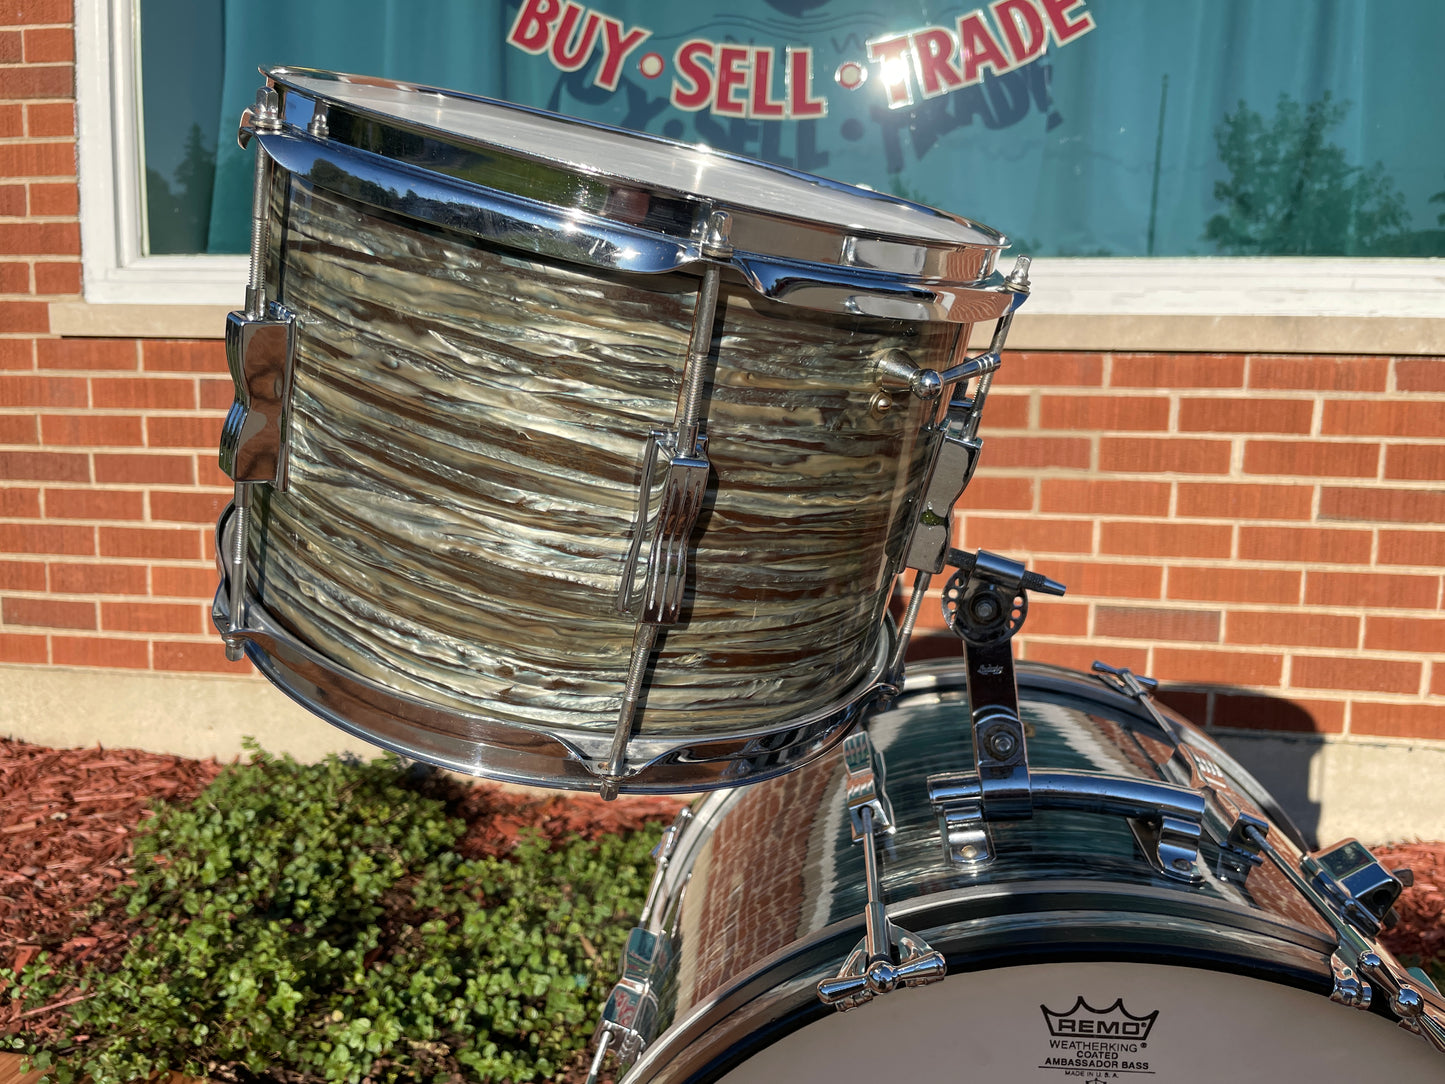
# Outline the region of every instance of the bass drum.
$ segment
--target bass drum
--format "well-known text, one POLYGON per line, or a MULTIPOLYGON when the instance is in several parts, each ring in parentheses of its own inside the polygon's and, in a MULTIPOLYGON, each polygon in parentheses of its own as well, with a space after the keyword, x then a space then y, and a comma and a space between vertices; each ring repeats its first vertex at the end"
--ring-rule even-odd
POLYGON ((1216 793, 1269 823, 1268 840, 1279 857, 1231 874, 1206 829, 1194 882, 1167 878, 1147 864, 1124 818, 1079 812, 1037 811, 1032 819, 993 825, 994 861, 974 869, 946 862, 926 784, 928 775, 973 765, 962 662, 913 670, 896 709, 873 717, 868 732, 885 765, 897 831, 878 848, 889 920, 944 953, 948 975, 939 983, 882 994, 844 1015, 818 1002, 817 983, 833 977, 864 934, 865 883, 862 847, 851 841, 841 752, 780 778, 707 798, 680 833, 640 928, 628 960, 638 1036, 647 1043, 623 1081, 779 1081, 976 1080, 996 1084, 1156 1080, 1179 1084, 1281 1080, 1439 1082, 1445 1058, 1396 1024, 1381 993, 1371 1013, 1332 1002, 1339 936, 1294 876, 1305 848, 1299 833, 1257 783, 1201 732, 1161 708, 1162 724, 1138 701, 1074 672, 1021 664, 1018 681, 1032 769, 1076 770, 1126 780, 1178 782, 1180 765, 1196 765, 1216 793))

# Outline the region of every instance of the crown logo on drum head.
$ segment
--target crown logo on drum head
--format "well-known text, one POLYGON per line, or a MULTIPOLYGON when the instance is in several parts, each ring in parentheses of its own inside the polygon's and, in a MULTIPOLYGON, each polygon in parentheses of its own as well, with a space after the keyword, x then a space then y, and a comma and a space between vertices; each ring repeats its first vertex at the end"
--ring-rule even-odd
POLYGON ((1105 1038, 1135 1041, 1146 1041, 1158 1015, 1158 1009, 1146 1015, 1134 1015, 1124 1008, 1122 996, 1106 1009, 1092 1008, 1080 994, 1072 1007, 1065 1012, 1054 1012, 1041 1003, 1040 1008, 1045 1018, 1052 1036, 1058 1038, 1105 1038))

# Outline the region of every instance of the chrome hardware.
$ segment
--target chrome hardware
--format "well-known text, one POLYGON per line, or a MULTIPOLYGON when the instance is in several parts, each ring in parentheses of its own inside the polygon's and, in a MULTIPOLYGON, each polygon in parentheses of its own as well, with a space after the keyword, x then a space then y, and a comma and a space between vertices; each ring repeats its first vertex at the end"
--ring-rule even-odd
POLYGON ((1011 641, 1026 617, 1028 590, 1063 595, 1066 587, 1009 559, 983 550, 973 554, 950 549, 947 560, 960 570, 944 588, 944 619, 964 643, 975 770, 932 774, 926 784, 937 819, 947 862, 968 865, 987 863, 997 854, 988 829, 991 822, 1029 819, 1037 809, 1071 810, 1125 817, 1146 860, 1161 876, 1193 883, 1204 879, 1197 865, 1206 804, 1204 795, 1195 789, 1167 783, 1068 771, 1030 771, 1025 732, 1019 711, 1011 641))
MULTIPOLYGON (((1421 1037, 1445 1054, 1445 997, 1420 983, 1373 941, 1380 927, 1371 915, 1314 855, 1303 855, 1297 865, 1287 860, 1260 832, 1252 829, 1247 831, 1256 846, 1310 903, 1331 928, 1339 941, 1331 962, 1335 984, 1330 999, 1356 1008, 1369 1009, 1377 994, 1382 994, 1401 1027, 1421 1037)), ((1328 851, 1324 857, 1332 858, 1335 851, 1328 851)))
MULTIPOLYGON (((646 455, 633 539, 619 584, 618 608, 628 612, 637 559, 637 538, 645 524, 652 479, 660 450, 668 453, 668 463, 648 560, 641 606, 634 635, 633 650, 609 754, 599 768, 601 798, 611 800, 617 796, 626 768, 626 751, 650 660, 661 628, 679 621, 688 575, 689 543, 705 498, 711 467, 706 454, 707 436, 699 432, 705 386, 713 368, 710 353, 720 285, 720 263, 712 262, 705 267, 698 292, 671 438, 651 437, 646 455)), ((715 212, 705 223, 702 251, 711 260, 725 260, 732 252, 728 238, 732 220, 726 212, 715 212)))
POLYGON ((1337 953, 1331 955, 1331 967, 1333 975, 1333 988, 1330 996, 1331 1000, 1343 1005, 1364 1010, 1369 1010, 1373 995, 1372 987, 1357 975, 1354 969, 1345 963, 1337 953))
POLYGON ((667 870, 681 831, 693 819, 691 809, 683 808, 664 832, 652 853, 655 860, 654 874, 637 926, 631 930, 624 948, 620 977, 604 1005, 594 1037, 596 1048, 589 1070, 588 1081, 595 1080, 610 1049, 621 1067, 629 1066, 645 1048, 657 1032, 658 1002, 654 984, 667 973, 671 959, 671 938, 662 928, 662 917, 657 908, 667 870))
POLYGON ((327 139, 330 133, 329 118, 329 105, 324 102, 317 102, 313 111, 313 115, 306 128, 307 133, 314 138, 321 139, 327 139))
POLYGON ((865 936, 846 959, 836 978, 817 983, 819 1000, 844 1012, 901 986, 919 986, 943 980, 946 973, 946 960, 920 937, 893 925, 888 918, 879 874, 875 834, 893 832, 893 813, 883 785, 883 764, 866 732, 855 732, 844 742, 845 796, 853 840, 863 845, 867 901, 864 912, 865 936))
POLYGON ((1376 919, 1384 923, 1405 885, 1401 878, 1384 868, 1371 852, 1355 839, 1349 837, 1328 849, 1315 852, 1314 857, 1329 874, 1332 881, 1376 919))
MULTIPOLYGON (((1230 883, 1244 884, 1250 871, 1264 860, 1250 833, 1251 828, 1267 835, 1270 826, 1260 813, 1245 808, 1214 762, 1182 741, 1177 743, 1170 761, 1175 764, 1189 787, 1204 795, 1207 802, 1205 827, 1218 847, 1217 876, 1230 883)), ((1156 679, 1135 674, 1127 668, 1114 668, 1096 659, 1091 668, 1104 684, 1136 700, 1166 733, 1174 733, 1177 729, 1154 705, 1151 694, 1159 687, 1156 679)))
MULTIPOLYGON (((264 146, 257 145, 254 178, 249 271, 244 310, 228 313, 225 341, 228 363, 237 395, 224 424, 220 447, 220 467, 234 480, 235 540, 229 559, 231 625, 223 633, 227 659, 239 662, 245 650, 238 634, 244 626, 247 570, 246 551, 254 483, 267 482, 284 488, 286 473, 286 417, 295 344, 294 320, 287 312, 268 312, 265 282, 270 240, 270 203, 274 165, 264 146)), ((252 131, 277 131, 281 127, 279 94, 269 85, 259 88, 254 105, 242 114, 240 142, 244 149, 252 131)))
POLYGON ((952 536, 952 515, 977 466, 983 445, 977 433, 994 372, 999 368, 1014 312, 1028 298, 1030 258, 1020 256, 1004 285, 1011 295, 1009 308, 999 317, 988 352, 969 358, 942 371, 918 368, 902 351, 887 351, 876 365, 883 394, 893 388, 908 388, 913 395, 926 401, 939 398, 945 389, 978 376, 979 380, 972 397, 957 397, 951 401, 944 419, 938 426, 920 500, 913 510, 914 522, 903 552, 902 566, 936 575, 943 570, 952 536))

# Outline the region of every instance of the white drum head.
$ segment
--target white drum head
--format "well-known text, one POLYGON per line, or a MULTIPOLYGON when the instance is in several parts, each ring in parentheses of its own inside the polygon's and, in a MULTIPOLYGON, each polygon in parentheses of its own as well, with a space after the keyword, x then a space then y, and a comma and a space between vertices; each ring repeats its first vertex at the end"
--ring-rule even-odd
POLYGON ((727 1084, 876 1082, 902 1079, 933 1082, 972 1081, 990 1084, 1099 1084, 1112 1081, 1171 1084, 1276 1084, 1386 1080, 1393 1084, 1437 1084, 1445 1075, 1440 1056, 1421 1040, 1378 1016, 1336 1004, 1319 995, 1237 975, 1183 967, 1111 962, 1084 962, 1012 967, 952 975, 939 984, 893 992, 845 1014, 834 1013, 779 1040, 722 1078, 727 1084))

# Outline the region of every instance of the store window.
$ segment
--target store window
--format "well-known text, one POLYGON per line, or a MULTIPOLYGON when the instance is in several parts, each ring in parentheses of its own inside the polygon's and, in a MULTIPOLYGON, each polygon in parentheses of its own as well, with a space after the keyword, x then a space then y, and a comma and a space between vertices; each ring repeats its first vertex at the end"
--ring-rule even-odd
POLYGON ((251 167, 234 139, 237 118, 260 82, 257 65, 281 63, 352 71, 462 90, 717 147, 913 198, 996 226, 1036 257, 1288 257, 1414 258, 1445 256, 1445 141, 1434 138, 1436 103, 1445 98, 1445 68, 1431 56, 1445 35, 1445 6, 1434 0, 1011 0, 877 4, 875 0, 702 0, 664 6, 642 0, 229 0, 84 0, 90 3, 133 4, 138 14, 143 256, 239 253, 245 249, 251 167))

